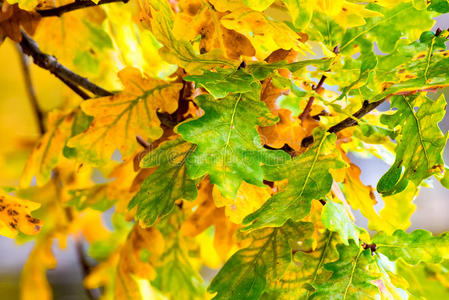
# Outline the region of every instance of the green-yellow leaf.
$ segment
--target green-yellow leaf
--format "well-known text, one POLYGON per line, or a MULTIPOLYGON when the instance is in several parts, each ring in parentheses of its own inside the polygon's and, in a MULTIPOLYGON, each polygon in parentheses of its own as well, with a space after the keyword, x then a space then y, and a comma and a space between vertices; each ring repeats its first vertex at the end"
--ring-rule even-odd
POLYGON ((267 180, 276 181, 288 179, 288 183, 284 190, 282 190, 270 198, 261 208, 244 219, 244 223, 247 224, 253 223, 246 229, 252 229, 269 226, 282 226, 289 218, 297 222, 309 214, 312 200, 314 199, 318 200, 324 197, 331 190, 333 179, 328 170, 341 168, 346 165, 340 158, 339 154, 335 147, 336 136, 317 130, 314 136, 315 144, 304 153, 285 163, 274 165, 268 165, 264 167, 264 173, 267 180))
POLYGON ((209 174, 211 183, 216 184, 224 196, 235 197, 242 180, 254 185, 263 186, 263 174, 261 164, 275 165, 288 159, 288 155, 282 151, 275 151, 264 149, 255 126, 272 124, 278 120, 270 112, 264 103, 251 94, 240 94, 227 96, 219 101, 208 95, 201 95, 194 99, 205 112, 204 116, 194 120, 183 123, 177 127, 177 131, 186 140, 199 146, 187 161, 187 168, 189 176, 194 179, 209 174))
POLYGON ((162 135, 163 131, 160 127, 160 121, 157 115, 157 111, 172 113, 177 109, 177 101, 182 84, 178 83, 170 83, 157 79, 144 78, 138 69, 132 68, 127 68, 117 73, 125 87, 124 91, 112 96, 85 101, 80 105, 83 111, 94 118, 87 130, 69 140, 67 145, 72 148, 76 148, 78 158, 96 165, 102 165, 109 161, 113 152, 119 148, 124 160, 130 157, 138 145, 135 140, 137 135, 145 139, 155 140, 162 135))
POLYGON ((331 200, 328 200, 322 210, 321 219, 324 226, 331 231, 338 232, 344 244, 348 246, 348 240, 351 239, 358 244, 359 236, 359 229, 350 218, 346 209, 341 203, 338 203, 331 200))
POLYGON ((312 295, 311 299, 374 299, 378 296, 379 290, 372 282, 380 277, 375 261, 369 249, 364 250, 351 241, 349 245, 347 246, 341 244, 337 246, 339 257, 337 261, 326 264, 325 267, 327 270, 332 272, 332 276, 325 282, 316 285, 316 292, 312 295))
POLYGON ((437 101, 433 101, 422 95, 418 96, 396 96, 392 98, 392 106, 399 109, 394 115, 384 115, 381 120, 391 128, 400 127, 400 134, 398 138, 398 144, 396 148, 396 158, 394 163, 378 182, 377 189, 379 192, 386 195, 398 193, 405 189, 410 180, 417 186, 425 179, 435 173, 439 173, 443 165, 442 152, 446 143, 447 136, 444 136, 438 126, 438 122, 444 117, 446 104, 444 97, 440 97, 437 101))
POLYGON ((382 232, 373 237, 373 241, 377 247, 377 251, 387 256, 391 260, 396 260, 401 258, 410 264, 416 264, 419 262, 438 263, 445 259, 449 259, 449 234, 445 233, 435 236, 433 236, 430 232, 423 230, 416 230, 410 233, 407 233, 401 230, 397 230, 393 235, 389 235, 382 232))
POLYGON ((157 170, 146 178, 142 184, 140 190, 129 203, 129 209, 137 206, 136 218, 148 227, 156 221, 157 217, 167 215, 172 209, 177 199, 194 200, 197 194, 196 182, 188 177, 185 164, 195 149, 195 146, 178 138, 178 139, 166 142, 162 144, 156 149, 148 154, 142 161, 142 167, 147 168, 157 166, 157 170))
POLYGON ((259 299, 267 286, 271 282, 279 278, 283 275, 290 263, 292 258, 292 249, 291 244, 311 234, 312 228, 311 223, 297 223, 289 222, 282 227, 261 229, 250 234, 252 240, 251 245, 236 252, 226 263, 212 281, 209 287, 210 292, 218 292, 214 299, 240 299, 244 300, 259 299))
POLYGON ((184 78, 185 81, 194 81, 197 87, 203 87, 212 95, 216 98, 222 98, 231 93, 244 93, 254 91, 260 89, 260 85, 251 74, 246 73, 243 69, 233 70, 235 69, 224 69, 218 68, 216 72, 204 71, 202 75, 191 75, 184 78))

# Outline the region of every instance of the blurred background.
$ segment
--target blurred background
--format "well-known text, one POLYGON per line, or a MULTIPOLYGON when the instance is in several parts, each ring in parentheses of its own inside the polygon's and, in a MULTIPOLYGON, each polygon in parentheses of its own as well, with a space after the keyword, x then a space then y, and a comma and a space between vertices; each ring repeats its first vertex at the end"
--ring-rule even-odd
MULTIPOLYGON (((24 84, 19 54, 14 44, 7 39, 0 47, 0 170, 0 186, 14 186, 18 184, 18 179, 33 145, 39 135, 35 118, 27 96, 24 84)), ((415 201, 417 209, 412 218, 412 226, 409 230, 420 228, 437 233, 449 230, 449 191, 445 189, 436 181, 432 180, 433 188, 421 188, 419 196, 415 201)), ((81 286, 81 272, 77 259, 73 241, 69 240, 67 248, 63 250, 54 245, 54 253, 58 262, 57 267, 47 272, 53 291, 54 299, 68 300, 73 299, 87 299, 81 286)), ((13 240, 0 236, 0 299, 5 300, 19 299, 19 283, 20 273, 33 246, 32 242, 18 246, 13 240)), ((40 104, 44 111, 49 111, 60 105, 64 94, 68 92, 60 82, 48 72, 31 65, 31 74, 40 104)), ((380 177, 388 170, 389 166, 377 158, 365 159, 351 155, 351 160, 362 168, 362 182, 375 186, 380 177)), ((435 28, 449 28, 449 16, 438 17, 435 28)), ((449 129, 449 113, 439 125, 445 134, 449 129)), ((366 227, 367 223, 362 215, 356 212, 357 224, 366 227)), ((449 149, 445 148, 445 161, 449 163, 449 149)), ((379 201, 375 208, 379 211, 383 204, 379 201)), ((449 89, 446 94, 449 100, 449 89)), ((429 96, 436 97, 437 93, 429 96)))

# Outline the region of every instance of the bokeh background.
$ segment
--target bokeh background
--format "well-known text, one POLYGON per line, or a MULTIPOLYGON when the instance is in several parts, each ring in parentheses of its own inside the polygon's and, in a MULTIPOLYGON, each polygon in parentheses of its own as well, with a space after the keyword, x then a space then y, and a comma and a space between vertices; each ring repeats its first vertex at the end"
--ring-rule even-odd
MULTIPOLYGON (((15 186, 34 143, 39 135, 34 115, 27 96, 24 84, 19 54, 15 45, 7 39, 0 47, 0 186, 15 186)), ((409 230, 420 228, 429 230, 435 233, 449 230, 449 191, 445 189, 436 180, 431 180, 432 188, 422 188, 418 197, 415 201, 417 209, 412 218, 412 226, 409 230)), ((48 271, 48 277, 53 289, 54 298, 63 300, 80 299, 87 299, 81 286, 81 271, 78 265, 73 241, 69 240, 67 248, 62 250, 54 245, 54 251, 58 264, 56 268, 48 271)), ((20 273, 33 246, 32 242, 18 246, 13 240, 0 236, 0 300, 19 299, 19 283, 20 273)), ((46 71, 31 65, 31 73, 42 110, 49 111, 59 106, 69 91, 54 77, 46 71)), ((362 168, 362 182, 375 186, 381 175, 387 171, 389 166, 381 160, 376 158, 365 159, 352 155, 351 159, 362 168)), ((435 28, 449 28, 449 15, 438 17, 435 28)), ((449 129, 449 113, 440 124, 441 129, 446 133, 449 129)), ((366 227, 367 223, 364 217, 356 211, 357 224, 366 227)), ((436 97, 443 92, 447 95, 446 99, 449 99, 449 89, 429 96, 436 97)), ((449 163, 449 150, 447 147, 444 154, 445 161, 449 163)), ((383 204, 379 201, 375 208, 379 211, 383 204)))

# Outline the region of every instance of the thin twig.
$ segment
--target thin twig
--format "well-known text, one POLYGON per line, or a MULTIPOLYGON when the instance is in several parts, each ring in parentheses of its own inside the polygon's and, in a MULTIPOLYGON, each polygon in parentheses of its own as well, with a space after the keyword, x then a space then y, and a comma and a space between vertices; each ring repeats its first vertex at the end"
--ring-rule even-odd
MULTIPOLYGON (((339 123, 329 128, 327 131, 332 133, 336 133, 346 128, 357 125, 358 123, 355 119, 359 119, 365 115, 373 110, 386 100, 387 98, 374 102, 370 102, 366 100, 364 101, 361 109, 360 109, 350 117, 345 119, 339 123)), ((313 136, 308 136, 302 140, 302 147, 306 147, 313 143, 313 136)))
POLYGON ((53 17, 51 16, 59 17, 63 14, 72 11, 89 7, 101 5, 110 3, 119 2, 127 3, 130 0, 102 0, 97 3, 99 4, 95 4, 94 2, 87 0, 80 0, 61 6, 49 9, 37 10, 35 11, 38 13, 43 17, 53 17))
POLYGON ((63 79, 67 82, 70 82, 89 91, 98 96, 109 96, 114 94, 96 85, 88 80, 88 79, 76 74, 59 63, 56 58, 50 55, 43 53, 39 48, 36 42, 30 37, 22 31, 22 40, 20 43, 23 52, 28 55, 32 57, 35 64, 44 69, 49 70, 53 74, 59 78, 63 79))
POLYGON ((25 84, 29 100, 35 114, 36 120, 39 130, 39 131, 42 136, 45 132, 44 115, 39 106, 35 90, 32 81, 30 72, 29 65, 28 57, 24 55, 24 54, 19 46, 16 47, 19 53, 25 84))
MULTIPOLYGON (((306 106, 304 109, 304 110, 299 117, 302 123, 306 117, 310 114, 313 103, 315 99, 315 97, 313 96, 311 96, 308 101, 306 106)), ((314 91, 318 93, 319 93, 320 90, 324 82, 327 77, 324 75, 322 75, 322 76, 318 83, 316 87, 313 88, 314 91)))

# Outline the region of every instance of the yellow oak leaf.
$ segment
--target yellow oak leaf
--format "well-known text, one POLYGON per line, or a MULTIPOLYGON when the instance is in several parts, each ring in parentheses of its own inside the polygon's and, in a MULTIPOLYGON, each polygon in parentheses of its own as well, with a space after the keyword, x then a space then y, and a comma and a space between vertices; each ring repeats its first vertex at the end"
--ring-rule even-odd
POLYGON ((346 176, 343 182, 343 188, 346 199, 354 210, 359 210, 368 220, 368 228, 372 230, 383 231, 388 234, 392 234, 395 230, 400 229, 406 230, 411 225, 410 218, 417 207, 412 202, 416 195, 418 190, 414 184, 410 182, 405 190, 395 195, 382 197, 384 203, 384 207, 379 213, 375 210, 374 206, 377 202, 374 195, 372 187, 364 185, 360 179, 361 169, 350 162, 350 167, 346 169, 346 176))
POLYGON ((40 204, 38 203, 18 198, 4 193, 0 193, 0 235, 2 235, 13 239, 17 234, 20 231, 28 235, 34 235, 40 232, 42 224, 40 220, 31 216, 31 212, 39 208, 40 204))
POLYGON ((256 57, 262 60, 279 48, 287 50, 292 49, 296 51, 303 52, 308 48, 300 42, 300 36, 286 25, 285 23, 280 22, 276 22, 267 18, 263 13, 243 8, 242 9, 229 13, 221 18, 221 22, 226 29, 230 29, 242 34, 248 38, 251 42, 256 51, 256 57))
POLYGON ((226 56, 232 59, 238 59, 242 56, 255 56, 255 50, 248 39, 243 35, 235 31, 223 27, 220 22, 220 18, 225 14, 218 12, 207 3, 199 0, 187 0, 178 2, 181 12, 175 15, 173 34, 177 39, 192 40, 199 35, 201 36, 199 47, 201 55, 214 49, 223 49, 226 56))
POLYGON ((182 83, 171 83, 161 80, 144 77, 138 69, 128 67, 119 72, 118 76, 124 85, 124 91, 115 95, 86 101, 81 104, 81 108, 88 115, 92 115, 94 119, 87 130, 67 141, 69 147, 76 148, 78 157, 95 165, 102 165, 109 161, 114 151, 118 148, 122 155, 122 159, 126 160, 131 156, 138 145, 136 141, 137 134, 147 140, 154 140, 162 136, 163 131, 160 126, 160 121, 157 115, 157 111, 172 113, 176 111, 178 95, 182 87, 182 83))
POLYGON ((36 245, 28 257, 28 259, 23 268, 20 280, 21 292, 21 300, 33 300, 37 299, 42 300, 52 300, 52 289, 47 279, 46 272, 48 269, 52 269, 56 267, 56 260, 52 252, 52 243, 53 239, 51 235, 50 235, 37 241, 36 245))
POLYGON ((115 251, 105 260, 96 265, 84 279, 83 283, 85 287, 89 289, 93 289, 97 288, 104 287, 104 291, 103 295, 105 299, 112 299, 114 291, 111 287, 113 286, 112 282, 114 281, 114 274, 119 258, 119 251, 115 251))
POLYGON ((260 208, 271 195, 268 188, 265 188, 252 185, 243 181, 239 188, 237 195, 234 199, 226 197, 224 197, 216 186, 214 186, 213 191, 213 197, 216 207, 225 207, 225 213, 227 217, 229 217, 230 221, 236 224, 241 224, 243 220, 246 216, 260 208))
POLYGON ((238 227, 238 225, 232 223, 226 217, 224 208, 217 208, 215 205, 212 193, 213 193, 213 186, 207 177, 201 183, 198 190, 198 196, 192 206, 195 210, 181 226, 181 234, 188 236, 196 236, 203 232, 210 226, 215 226, 214 243, 215 249, 221 258, 225 259, 226 258, 234 243, 234 234, 238 227))
POLYGON ((345 196, 348 202, 354 210, 360 209, 361 213, 370 220, 373 219, 378 218, 378 215, 374 208, 374 206, 377 202, 374 195, 373 188, 362 183, 360 179, 361 171, 359 167, 354 164, 350 163, 350 167, 346 169, 346 175, 343 181, 343 187, 345 196))
POLYGON ((115 288, 115 299, 142 299, 139 287, 138 279, 153 280, 156 276, 155 265, 165 248, 164 239, 161 233, 155 227, 150 227, 145 229, 136 224, 131 232, 127 241, 121 250, 120 257, 116 271, 115 288))
POLYGON ((316 0, 316 9, 334 18, 335 21, 345 28, 359 26, 364 25, 366 22, 364 18, 378 16, 382 16, 382 14, 378 12, 372 10, 366 9, 364 4, 358 4, 343 0, 316 0))
POLYGON ((48 128, 47 132, 43 135, 35 147, 25 166, 25 167, 20 179, 20 185, 23 187, 27 187, 30 183, 33 177, 36 176, 36 184, 40 186, 48 182, 51 176, 51 173, 58 163, 62 156, 62 151, 67 140, 71 135, 72 124, 74 120, 75 113, 71 113, 68 115, 64 115, 60 112, 54 112, 48 114, 47 128, 48 128))

